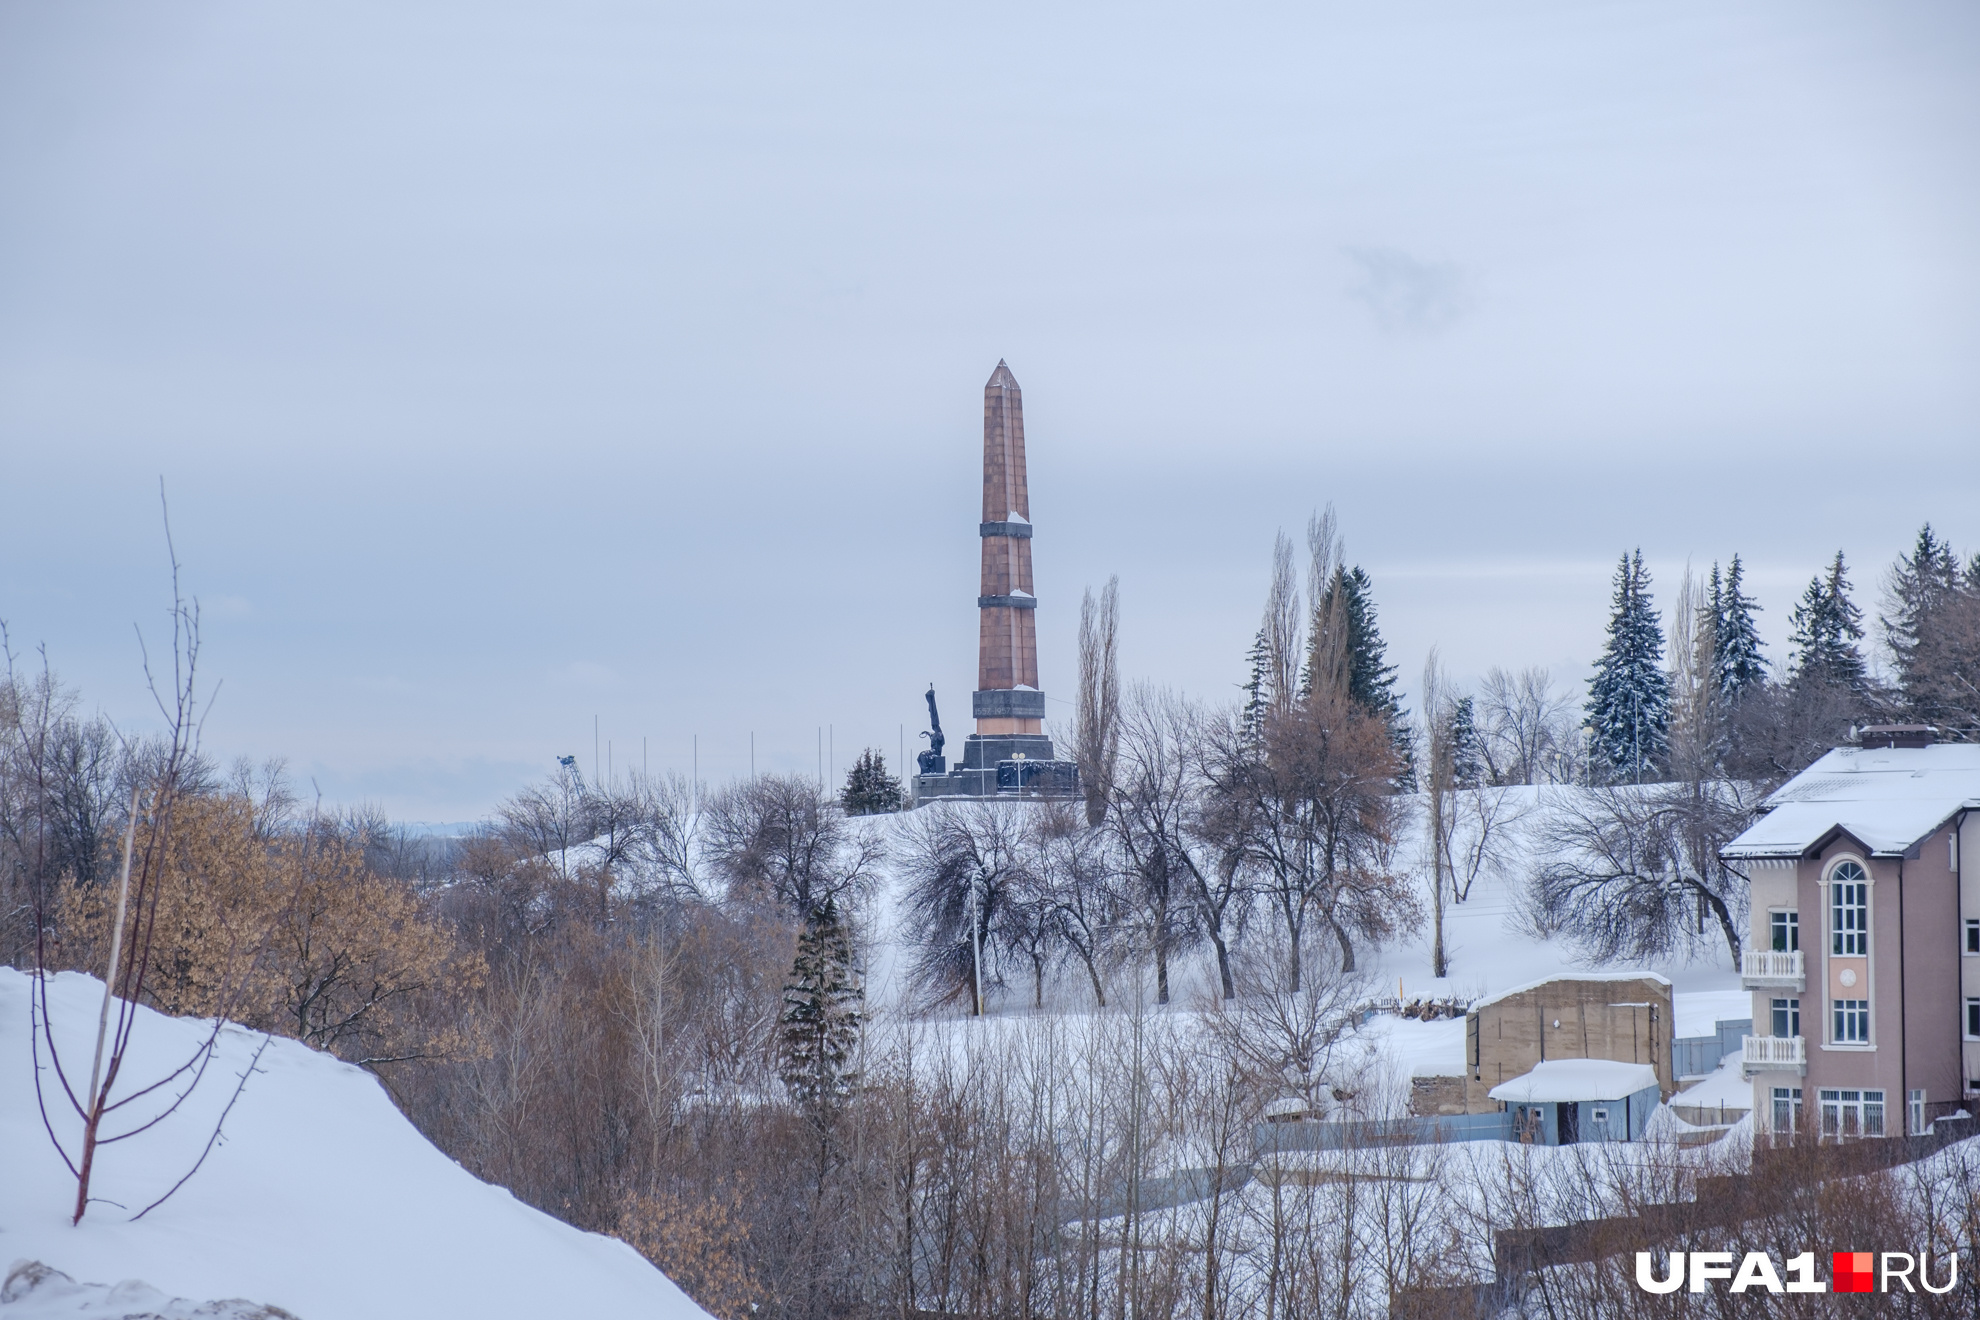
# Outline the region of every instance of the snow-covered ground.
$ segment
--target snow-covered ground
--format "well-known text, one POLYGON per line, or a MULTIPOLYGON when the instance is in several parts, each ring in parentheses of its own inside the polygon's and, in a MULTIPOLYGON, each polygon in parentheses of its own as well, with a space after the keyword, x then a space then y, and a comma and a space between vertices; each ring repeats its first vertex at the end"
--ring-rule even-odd
MULTIPOLYGON (((1433 977, 1430 922, 1385 946, 1364 946, 1357 954, 1372 997, 1473 1002, 1549 977, 1650 970, 1673 982, 1676 1036, 1710 1035, 1718 1021, 1750 1018, 1752 1004, 1722 943, 1712 934, 1698 941, 1691 957, 1645 964, 1589 964, 1565 941, 1536 939, 1521 922, 1518 895, 1533 862, 1535 841, 1552 797, 1575 789, 1530 787, 1483 791, 1506 796, 1501 826, 1508 844, 1502 866, 1480 868, 1465 901, 1447 907, 1444 924, 1447 976, 1433 977)), ((1416 1069, 1462 1068, 1464 1042, 1462 1020, 1418 1021, 1383 1015, 1370 1020, 1359 1033, 1387 1059, 1396 1075, 1405 1079, 1416 1069)), ((901 943, 901 885, 890 872, 872 904, 869 992, 879 1004, 899 1004, 904 996, 907 954, 901 943)), ((1210 990, 1214 970, 1206 953, 1186 955, 1172 971, 1175 1011, 1186 1011, 1210 990)), ((1061 976, 1047 989, 1047 1011, 1077 1018, 1092 1011, 1091 993, 1080 976, 1061 976)), ((1407 814, 1408 830, 1396 851, 1396 864, 1413 876, 1417 893, 1424 891, 1418 806, 1407 814)), ((1033 1016, 1029 977, 1015 976, 1006 990, 991 1000, 992 1019, 1033 1016)), ((878 832, 887 840, 908 816, 855 818, 854 829, 878 832)), ((1316 939, 1314 948, 1324 957, 1333 946, 1316 939)), ((1233 956, 1241 962, 1248 954, 1242 941, 1233 956)), ((1006 809, 1029 810, 1028 803, 1009 802, 1006 809)))
MULTIPOLYGON (((221 1033, 216 1062, 191 1100, 151 1132, 100 1151, 93 1191, 100 1199, 77 1228, 68 1223, 76 1186, 45 1133, 37 1107, 29 1045, 29 979, 0 967, 0 1271, 28 1259, 68 1274, 76 1288, 51 1281, 14 1305, 0 1304, 0 1316, 169 1314, 164 1298, 247 1299, 310 1320, 464 1317, 637 1316, 661 1320, 695 1320, 706 1315, 649 1263, 623 1243, 572 1228, 477 1180, 436 1149, 404 1119, 373 1076, 293 1041, 274 1039, 262 1055, 206 1164, 173 1198, 138 1221, 130 1217, 192 1167, 261 1038, 231 1027, 221 1033), (155 1290, 84 1288, 137 1280, 155 1290)), ((205 1037, 209 1024, 141 1012, 120 1091, 169 1071, 205 1037)), ((54 1022, 66 1065, 85 1082, 103 986, 78 973, 51 981, 54 1022)), ((74 1147, 79 1124, 55 1100, 52 1075, 45 1072, 56 1129, 74 1147)))

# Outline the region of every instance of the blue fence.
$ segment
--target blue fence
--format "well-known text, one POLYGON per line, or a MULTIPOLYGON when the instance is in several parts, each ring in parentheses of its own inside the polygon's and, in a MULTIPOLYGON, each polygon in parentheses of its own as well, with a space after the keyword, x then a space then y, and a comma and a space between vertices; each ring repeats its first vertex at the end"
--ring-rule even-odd
POLYGON ((1484 1113, 1341 1122, 1262 1123, 1255 1126, 1255 1147, 1260 1155, 1287 1152, 1356 1149, 1386 1146, 1515 1139, 1514 1115, 1505 1111, 1484 1113))
POLYGON ((1742 1020, 1719 1020, 1714 1035, 1674 1038, 1673 1043, 1673 1075, 1678 1078, 1702 1076, 1717 1070, 1726 1055, 1740 1051, 1743 1037, 1753 1033, 1753 1022, 1751 1018, 1742 1020))

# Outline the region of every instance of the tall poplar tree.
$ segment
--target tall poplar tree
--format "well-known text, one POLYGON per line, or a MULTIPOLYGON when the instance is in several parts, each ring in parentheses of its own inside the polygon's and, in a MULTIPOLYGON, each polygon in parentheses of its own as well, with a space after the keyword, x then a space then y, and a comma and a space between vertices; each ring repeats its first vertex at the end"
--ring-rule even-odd
POLYGON ((1622 556, 1616 575, 1607 643, 1590 684, 1590 699, 1585 708, 1591 747, 1591 760, 1615 779, 1643 780, 1659 763, 1667 750, 1670 713, 1670 683, 1662 665, 1664 635, 1650 595, 1650 578, 1639 550, 1622 556))

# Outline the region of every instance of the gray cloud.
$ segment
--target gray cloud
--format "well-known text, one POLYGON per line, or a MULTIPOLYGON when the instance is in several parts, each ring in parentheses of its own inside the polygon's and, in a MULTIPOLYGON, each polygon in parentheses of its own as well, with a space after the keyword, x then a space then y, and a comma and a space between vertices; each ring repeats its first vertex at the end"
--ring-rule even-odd
POLYGON ((1348 287, 1349 296, 1366 307, 1380 328, 1391 333, 1433 334, 1448 328, 1468 312, 1472 301, 1465 274, 1454 262, 1426 262, 1396 248, 1350 247, 1344 251, 1358 270, 1359 278, 1348 287))

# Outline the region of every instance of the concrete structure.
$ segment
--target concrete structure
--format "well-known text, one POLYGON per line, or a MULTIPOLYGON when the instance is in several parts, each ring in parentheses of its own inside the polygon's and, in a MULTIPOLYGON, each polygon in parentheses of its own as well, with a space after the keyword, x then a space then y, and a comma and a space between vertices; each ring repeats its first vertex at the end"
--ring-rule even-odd
MULTIPOLYGON (((1669 980, 1655 973, 1633 972, 1552 978, 1509 990, 1479 1003, 1467 1014, 1463 1101, 1465 1113, 1483 1113, 1499 1108, 1493 1088, 1532 1072, 1543 1063, 1567 1059, 1602 1060, 1646 1066, 1654 1072, 1661 1096, 1671 1095, 1675 1084, 1672 1068, 1672 992, 1669 980)), ((1453 1100, 1450 1085, 1425 1078, 1422 1104, 1438 1106, 1428 1112, 1447 1112, 1453 1100)))
POLYGON ((1640 1140, 1661 1097, 1663 1080, 1652 1065, 1595 1058, 1551 1059, 1519 1077, 1493 1087, 1488 1094, 1512 1115, 1515 1139, 1546 1145, 1568 1145, 1580 1142, 1640 1140))
POLYGON ((1931 1123, 1980 1099, 1980 866, 1963 869, 1962 860, 1980 846, 1980 745, 1930 745, 1928 729, 1865 729, 1861 746, 1833 749, 1769 797, 1766 814, 1724 849, 1722 857, 1748 877, 1751 925, 1741 981, 1753 994, 1756 1034, 1745 1039, 1741 1066, 1752 1079, 1756 1127, 1767 1132, 1815 1131, 1834 1137, 1922 1134, 1931 1123))
POLYGON ((1000 795, 1067 797, 1078 794, 1076 765, 1056 759, 1051 739, 1044 732, 1045 696, 1039 686, 1036 637, 1036 611, 1031 548, 1033 528, 1030 518, 1021 391, 1007 365, 1001 361, 985 386, 983 488, 980 523, 979 644, 979 687, 971 696, 976 731, 966 739, 960 765, 914 776, 913 791, 917 803, 943 797, 988 797, 1000 795))

